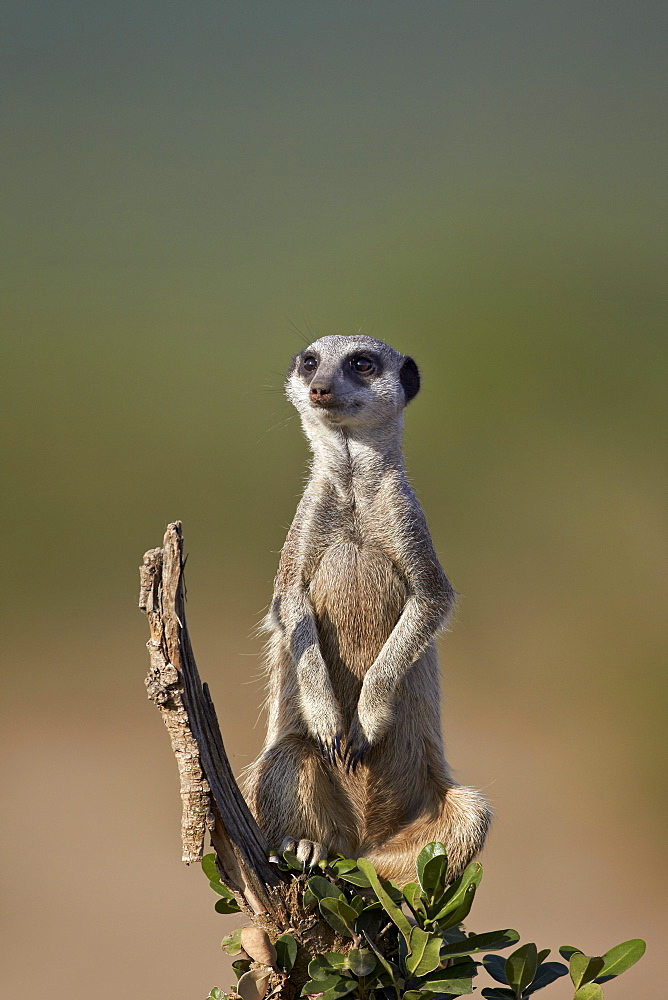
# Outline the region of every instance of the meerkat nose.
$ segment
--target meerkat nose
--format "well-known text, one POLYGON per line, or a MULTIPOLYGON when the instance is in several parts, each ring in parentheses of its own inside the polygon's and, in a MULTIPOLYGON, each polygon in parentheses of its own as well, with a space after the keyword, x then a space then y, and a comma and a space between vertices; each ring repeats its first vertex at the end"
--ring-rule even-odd
POLYGON ((309 393, 312 400, 327 399, 331 394, 331 389, 329 386, 325 387, 315 386, 311 386, 309 393))

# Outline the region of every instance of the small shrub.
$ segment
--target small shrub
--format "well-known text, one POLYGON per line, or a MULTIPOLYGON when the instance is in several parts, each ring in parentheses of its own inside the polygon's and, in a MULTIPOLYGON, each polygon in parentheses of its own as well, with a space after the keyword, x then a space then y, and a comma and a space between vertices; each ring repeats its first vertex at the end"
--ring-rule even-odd
MULTIPOLYGON (((332 1000, 348 997, 365 1000, 446 1000, 474 993, 474 980, 481 966, 498 985, 481 989, 484 1000, 525 1000, 563 977, 570 975, 575 1000, 604 1000, 603 985, 631 967, 645 952, 645 942, 637 938, 617 945, 601 956, 589 956, 571 945, 558 949, 563 962, 547 960, 551 949, 538 950, 535 943, 520 944, 506 957, 498 953, 519 944, 520 934, 510 928, 480 933, 465 932, 464 925, 482 877, 482 866, 474 861, 455 881, 448 885, 448 864, 444 846, 437 842, 426 845, 416 862, 418 881, 400 887, 380 877, 367 859, 351 860, 338 856, 320 863, 321 873, 304 880, 302 907, 327 922, 339 937, 350 943, 347 949, 315 956, 308 964, 308 981, 292 982, 291 995, 332 1000)), ((276 939, 274 972, 285 981, 292 977, 301 942, 287 933, 276 939)), ((212 854, 201 863, 213 889, 220 897, 215 907, 218 912, 229 913, 240 910, 234 898, 220 880, 212 854)), ((228 954, 240 957, 232 964, 239 979, 259 975, 241 948, 241 929, 222 941, 228 954)), ((278 864, 283 871, 304 878, 301 862, 287 851, 278 864)), ((222 1000, 228 995, 215 987, 207 1000, 222 1000)))

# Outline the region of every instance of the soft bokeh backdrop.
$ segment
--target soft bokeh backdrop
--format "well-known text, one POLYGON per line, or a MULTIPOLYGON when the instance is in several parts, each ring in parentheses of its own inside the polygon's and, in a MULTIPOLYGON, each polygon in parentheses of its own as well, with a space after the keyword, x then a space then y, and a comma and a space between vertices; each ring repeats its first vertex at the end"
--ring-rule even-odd
MULTIPOLYGON (((515 927, 541 947, 573 942, 593 954, 631 936, 646 936, 654 950, 623 980, 605 989, 612 999, 659 995, 659 958, 668 928, 661 910, 662 766, 664 544, 661 517, 663 266, 662 207, 665 5, 647 0, 341 2, 9 0, 2 14, 6 267, 2 305, 4 702, 5 900, 3 995, 197 1000, 232 978, 217 943, 234 921, 216 916, 206 882, 179 862, 179 804, 175 768, 157 713, 144 699, 146 625, 136 608, 137 564, 171 518, 183 519, 187 544, 190 623, 201 672, 210 682, 236 770, 256 755, 261 741, 258 620, 269 598, 276 559, 302 484, 307 452, 280 386, 291 355, 314 333, 368 331, 418 358, 425 386, 407 415, 406 456, 441 558, 461 596, 457 621, 442 642, 449 754, 461 780, 483 787, 497 810, 472 927, 515 927)), ((547 996, 570 996, 563 982, 547 996)))

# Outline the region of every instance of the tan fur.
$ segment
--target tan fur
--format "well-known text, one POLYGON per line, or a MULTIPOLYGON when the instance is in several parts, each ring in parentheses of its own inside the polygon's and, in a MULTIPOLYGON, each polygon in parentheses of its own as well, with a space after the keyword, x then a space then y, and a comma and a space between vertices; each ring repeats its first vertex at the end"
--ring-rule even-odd
POLYGON ((412 369, 417 379, 415 364, 382 342, 366 337, 323 337, 296 357, 288 381, 288 395, 299 411, 315 456, 311 476, 282 550, 268 626, 268 733, 262 754, 247 771, 246 794, 258 821, 275 849, 293 848, 306 865, 332 853, 370 858, 382 876, 403 884, 415 878, 415 857, 424 844, 437 839, 446 845, 454 878, 482 847, 491 815, 481 794, 453 783, 444 755, 440 725, 438 665, 434 639, 453 603, 453 592, 438 562, 421 509, 405 477, 401 447, 403 414, 412 369), (373 360, 373 372, 359 376, 354 367, 357 356, 373 360), (304 370, 311 357, 318 364, 315 373, 304 370))

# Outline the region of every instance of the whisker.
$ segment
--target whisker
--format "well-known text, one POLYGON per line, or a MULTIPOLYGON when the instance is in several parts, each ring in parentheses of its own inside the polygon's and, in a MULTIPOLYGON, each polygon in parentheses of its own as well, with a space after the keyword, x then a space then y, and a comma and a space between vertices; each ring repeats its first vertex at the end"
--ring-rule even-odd
POLYGON ((256 446, 270 433, 280 428, 287 426, 289 421, 297 417, 297 413, 290 413, 284 418, 262 432, 262 433, 255 443, 256 446))
POLYGON ((292 320, 286 314, 285 318, 288 323, 293 330, 304 344, 307 347, 311 342, 292 320))
POLYGON ((305 316, 303 302, 301 306, 302 318, 304 323, 312 340, 315 339, 313 333, 305 316))

